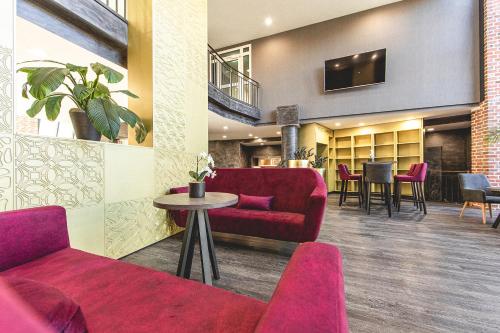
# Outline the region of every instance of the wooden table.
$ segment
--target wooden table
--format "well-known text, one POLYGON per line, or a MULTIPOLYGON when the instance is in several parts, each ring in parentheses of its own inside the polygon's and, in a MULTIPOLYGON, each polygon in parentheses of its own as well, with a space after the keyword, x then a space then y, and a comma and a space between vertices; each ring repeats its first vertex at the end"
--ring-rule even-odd
POLYGON ((188 214, 178 266, 177 272, 177 276, 188 278, 190 277, 195 241, 197 236, 199 240, 202 269, 203 282, 208 285, 212 285, 212 277, 211 270, 216 281, 220 278, 212 235, 207 211, 209 209, 225 207, 233 205, 238 202, 238 196, 233 194, 216 192, 207 192, 205 198, 190 198, 188 193, 184 193, 167 195, 154 199, 153 204, 157 208, 169 210, 188 210, 188 214))
MULTIPOLYGON (((487 189, 496 194, 494 195, 500 196, 500 187, 491 187, 487 189)), ((493 225, 492 224, 492 228, 493 228, 497 229, 500 224, 500 213, 499 213, 493 225)))

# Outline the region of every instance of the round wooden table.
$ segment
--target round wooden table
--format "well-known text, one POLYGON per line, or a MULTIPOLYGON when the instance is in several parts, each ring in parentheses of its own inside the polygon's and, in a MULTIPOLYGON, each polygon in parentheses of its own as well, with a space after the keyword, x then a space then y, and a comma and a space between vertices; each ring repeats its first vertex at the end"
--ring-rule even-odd
POLYGON ((188 278, 190 277, 195 241, 197 236, 199 240, 202 269, 203 283, 212 285, 212 277, 211 270, 215 280, 220 278, 212 235, 208 215, 208 209, 225 207, 233 205, 238 202, 238 196, 230 193, 212 192, 207 192, 204 198, 190 198, 188 193, 173 194, 167 195, 154 199, 153 203, 154 207, 169 210, 188 210, 188 214, 177 271, 177 276, 188 278))

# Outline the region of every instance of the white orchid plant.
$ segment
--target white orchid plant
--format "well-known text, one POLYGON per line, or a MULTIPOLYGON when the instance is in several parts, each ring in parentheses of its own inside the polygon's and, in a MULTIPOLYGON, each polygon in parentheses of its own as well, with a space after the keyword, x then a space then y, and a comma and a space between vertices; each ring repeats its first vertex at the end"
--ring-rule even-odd
POLYGON ((212 156, 209 153, 203 152, 196 157, 196 170, 189 171, 190 177, 196 182, 204 182, 205 177, 209 177, 213 179, 216 175, 216 171, 214 170, 215 164, 212 156))

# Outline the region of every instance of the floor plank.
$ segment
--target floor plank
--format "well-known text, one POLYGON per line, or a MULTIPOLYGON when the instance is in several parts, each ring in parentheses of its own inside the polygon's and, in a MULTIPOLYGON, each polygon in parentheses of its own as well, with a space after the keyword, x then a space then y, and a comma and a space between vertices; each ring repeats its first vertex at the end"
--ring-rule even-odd
MULTIPOLYGON (((390 220, 382 207, 374 206, 370 217, 359 209, 354 201, 339 209, 337 196, 333 195, 329 197, 329 203, 324 223, 318 240, 337 245, 343 253, 346 295, 351 332, 500 332, 500 229, 495 230, 489 225, 481 225, 480 210, 468 209, 463 219, 458 218, 460 205, 429 204, 429 212, 426 216, 414 210, 411 203, 403 203, 400 213, 395 213, 390 220)), ((286 244, 284 249, 275 250, 271 247, 248 246, 216 238, 216 248, 222 277, 215 286, 264 300, 270 298, 293 249, 293 244, 286 244)), ((173 237, 128 256, 122 260, 175 274, 181 243, 180 237, 173 237)), ((201 280, 198 250, 193 265, 192 278, 201 280)))

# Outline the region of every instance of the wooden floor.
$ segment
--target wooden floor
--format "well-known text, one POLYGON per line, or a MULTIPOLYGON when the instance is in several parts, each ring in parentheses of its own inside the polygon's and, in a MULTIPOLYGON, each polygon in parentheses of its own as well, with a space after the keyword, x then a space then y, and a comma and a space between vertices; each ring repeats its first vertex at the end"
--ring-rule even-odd
MULTIPOLYGON (((382 207, 375 206, 369 217, 353 203, 340 209, 337 204, 338 196, 331 196, 325 220, 318 240, 337 245, 343 252, 345 283, 349 321, 352 332, 500 332, 500 229, 496 230, 489 225, 481 225, 480 210, 469 209, 462 220, 458 218, 460 207, 456 205, 429 204, 428 216, 416 212, 409 203, 403 203, 400 213, 395 213, 390 220, 382 207)), ((216 239, 216 246, 222 278, 214 284, 218 287, 264 300, 269 299, 294 248, 294 244, 271 242, 246 246, 216 239)), ((175 274, 181 243, 180 237, 172 237, 129 256, 123 260, 175 274)), ((195 255, 193 278, 200 279, 199 258, 195 255)))

